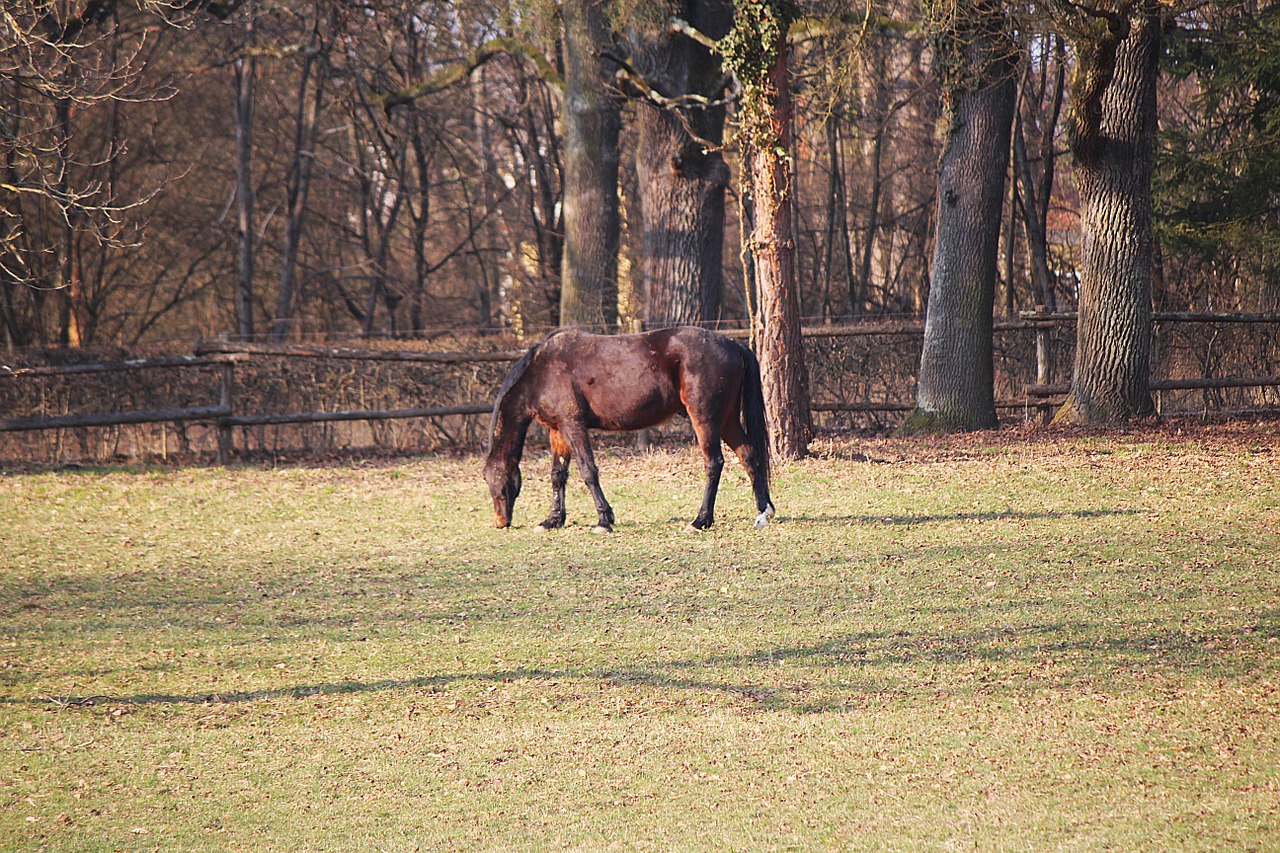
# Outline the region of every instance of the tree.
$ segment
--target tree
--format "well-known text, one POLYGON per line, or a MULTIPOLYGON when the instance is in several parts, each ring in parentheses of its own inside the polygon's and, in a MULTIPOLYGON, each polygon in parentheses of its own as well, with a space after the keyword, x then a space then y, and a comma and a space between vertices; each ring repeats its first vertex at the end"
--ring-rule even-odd
POLYGON ((152 83, 145 74, 155 39, 147 39, 147 25, 155 25, 154 13, 179 13, 178 4, 110 1, 56 5, 36 0, 6 2, 0 21, 0 157, 4 203, 0 211, 0 302, 5 336, 12 345, 56 341, 63 346, 78 345, 94 337, 92 299, 85 289, 84 251, 91 245, 120 251, 133 247, 143 226, 142 209, 160 186, 130 198, 122 194, 118 168, 125 143, 119 105, 165 99, 173 94, 168 81, 152 83), (80 135, 77 131, 96 120, 99 133, 80 135), (50 295, 57 308, 50 317, 50 295))
POLYGON ((750 235, 750 249, 758 295, 758 311, 751 331, 759 357, 772 449, 777 458, 796 459, 805 456, 812 428, 800 325, 799 295, 793 267, 794 242, 792 218, 791 120, 788 31, 795 9, 777 0, 735 0, 734 29, 717 44, 727 66, 738 77, 742 90, 739 112, 741 156, 753 225, 750 235))
POLYGON ((607 0, 569 0, 560 7, 565 70, 565 82, 562 115, 564 155, 562 174, 565 239, 561 270, 560 324, 607 328, 617 324, 617 278, 621 223, 618 195, 619 139, 621 128, 621 103, 613 83, 617 65, 611 57, 614 38, 608 19, 607 0))
MULTIPOLYGON (((256 262, 256 190, 253 179, 253 121, 256 102, 257 57, 247 52, 233 61, 235 91, 234 97, 235 159, 237 231, 237 271, 235 305, 236 330, 239 337, 250 341, 255 333, 253 305, 256 262)), ((252 44, 253 32, 253 3, 247 3, 245 22, 246 43, 252 44)))
POLYGON ((1169 72, 1183 98, 1178 117, 1162 125, 1154 187, 1157 221, 1168 272, 1179 266, 1185 278, 1204 282, 1205 286, 1157 294, 1172 308, 1209 308, 1280 312, 1280 5, 1243 3, 1207 6, 1169 36, 1169 72))
POLYGON ((943 92, 945 139, 938 169, 935 239, 916 406, 902 426, 902 433, 984 429, 996 427, 992 341, 994 303, 1005 174, 1008 168, 1018 52, 1003 4, 980 0, 974 4, 944 0, 930 7, 938 28, 935 51, 943 92))
POLYGON ((635 112, 640 136, 636 164, 643 233, 642 266, 646 318, 650 325, 703 324, 719 320, 722 301, 722 259, 725 223, 725 195, 731 174, 722 153, 726 112, 723 96, 729 83, 713 44, 727 33, 732 21, 732 6, 722 0, 694 0, 649 7, 646 17, 655 17, 648 26, 636 25, 629 30, 636 75, 631 78, 632 85, 643 90, 635 112), (681 15, 670 25, 669 16, 681 15))
POLYGON ((1152 158, 1156 129, 1156 89, 1163 22, 1161 5, 1155 0, 1126 0, 1089 7, 1073 4, 1057 6, 1064 35, 1075 48, 1077 67, 1072 81, 1067 130, 1080 202, 1082 254, 1075 363, 1069 395, 1055 417, 1056 423, 1111 424, 1150 414, 1154 410, 1149 385, 1151 342, 1151 286, 1153 266, 1152 158))
MULTIPOLYGON (((1034 303, 1052 311, 1057 310, 1056 278, 1051 268, 1048 220, 1053 193, 1056 168, 1055 134, 1063 100, 1066 59, 1063 41, 1055 36, 1040 40, 1033 50, 1040 66, 1039 85, 1032 85, 1034 66, 1029 62, 1019 99, 1022 109, 1015 114, 1013 135, 1014 177, 1014 206, 1021 215, 1031 270, 1034 303), (1028 150, 1028 130, 1038 133, 1039 144, 1034 153, 1028 150)), ((1011 274, 1008 283, 1008 313, 1012 315, 1014 300, 1011 274)))
POLYGON ((284 216, 284 239, 281 254, 281 270, 277 290, 277 303, 272 329, 272 341, 284 341, 290 330, 295 309, 299 254, 305 219, 307 215, 320 130, 320 120, 327 98, 327 89, 331 67, 330 52, 341 35, 337 31, 340 17, 339 4, 332 4, 326 12, 317 9, 317 16, 310 23, 300 54, 301 60, 297 84, 291 166, 288 172, 284 216))

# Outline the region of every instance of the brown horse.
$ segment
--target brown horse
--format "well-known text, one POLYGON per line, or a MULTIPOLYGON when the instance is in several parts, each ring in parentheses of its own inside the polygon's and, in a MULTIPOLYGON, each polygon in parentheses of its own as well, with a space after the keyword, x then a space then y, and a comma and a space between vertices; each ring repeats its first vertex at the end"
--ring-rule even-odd
POLYGON ((688 414, 705 459, 706 483, 702 506, 690 527, 701 530, 714 524, 714 506, 723 464, 722 440, 734 450, 751 477, 758 513, 756 527, 764 526, 774 510, 769 493, 769 447, 758 361, 748 347, 720 335, 691 326, 630 335, 595 335, 576 330, 559 330, 532 348, 512 366, 499 389, 492 414, 488 456, 484 471, 493 499, 497 527, 508 527, 521 485, 520 464, 528 427, 535 420, 550 430, 553 496, 551 513, 538 527, 548 529, 563 527, 566 518, 564 498, 570 460, 578 467, 599 513, 595 532, 610 532, 615 516, 600 486, 588 430, 625 431, 657 426, 675 414, 688 414))

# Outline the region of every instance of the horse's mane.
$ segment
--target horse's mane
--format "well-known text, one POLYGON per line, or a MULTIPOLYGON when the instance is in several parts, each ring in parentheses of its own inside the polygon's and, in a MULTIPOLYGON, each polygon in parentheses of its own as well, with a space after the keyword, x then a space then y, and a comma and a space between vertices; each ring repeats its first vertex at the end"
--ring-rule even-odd
POLYGON ((531 363, 538 349, 551 337, 563 330, 556 330, 538 343, 533 345, 524 355, 514 362, 500 385, 496 395, 489 428, 489 443, 492 448, 494 433, 498 416, 505 397, 520 380, 531 363))

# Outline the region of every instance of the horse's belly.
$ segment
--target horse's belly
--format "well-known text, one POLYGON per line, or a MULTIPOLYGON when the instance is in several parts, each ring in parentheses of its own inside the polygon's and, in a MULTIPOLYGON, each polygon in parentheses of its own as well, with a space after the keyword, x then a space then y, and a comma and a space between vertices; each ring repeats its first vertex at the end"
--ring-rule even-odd
POLYGON ((640 429, 657 425, 666 420, 682 408, 676 389, 665 383, 634 383, 629 386, 598 383, 585 394, 590 410, 589 426, 599 429, 617 431, 640 429))

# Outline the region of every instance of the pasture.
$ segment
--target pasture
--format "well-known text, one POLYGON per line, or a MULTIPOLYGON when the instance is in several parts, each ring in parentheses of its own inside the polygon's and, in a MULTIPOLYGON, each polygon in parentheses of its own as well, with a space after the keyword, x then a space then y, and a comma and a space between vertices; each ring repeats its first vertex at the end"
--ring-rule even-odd
POLYGON ((1261 424, 1101 435, 1013 431, 948 439, 815 442, 815 457, 774 471, 777 522, 757 531, 748 479, 735 460, 726 465, 714 529, 686 532, 702 494, 702 459, 691 446, 598 451, 603 486, 618 515, 613 535, 590 535, 596 514, 577 475, 570 481, 566 529, 534 533, 550 502, 547 454, 530 448, 513 529, 496 531, 478 456, 271 469, 130 467, 6 472, 0 482, 0 849, 376 851, 474 849, 1265 850, 1280 839, 1280 424, 1261 424))

